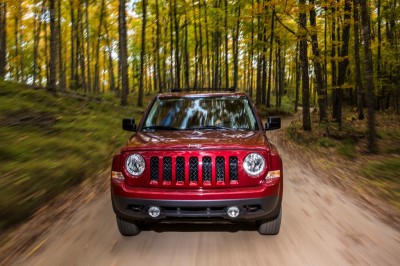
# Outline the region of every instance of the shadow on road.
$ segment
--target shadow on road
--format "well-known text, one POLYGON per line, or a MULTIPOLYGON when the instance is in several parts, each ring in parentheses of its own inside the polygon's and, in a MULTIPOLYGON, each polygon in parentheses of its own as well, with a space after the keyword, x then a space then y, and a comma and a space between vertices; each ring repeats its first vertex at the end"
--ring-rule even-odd
POLYGON ((254 223, 247 223, 243 222, 237 223, 222 222, 171 222, 151 223, 145 224, 141 226, 142 231, 153 231, 158 233, 167 232, 227 232, 234 233, 240 231, 255 231, 258 229, 254 223))

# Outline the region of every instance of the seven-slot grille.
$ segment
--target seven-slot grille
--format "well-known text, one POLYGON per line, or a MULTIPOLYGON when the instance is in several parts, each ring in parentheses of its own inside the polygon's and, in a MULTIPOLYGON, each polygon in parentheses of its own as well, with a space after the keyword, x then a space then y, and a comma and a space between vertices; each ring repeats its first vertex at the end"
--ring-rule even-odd
POLYGON ((226 181, 232 183, 238 183, 238 160, 237 156, 218 156, 213 158, 209 156, 199 157, 191 156, 193 157, 185 157, 179 156, 175 158, 168 156, 161 157, 153 156, 150 159, 150 181, 153 183, 166 183, 170 184, 173 180, 177 183, 183 184, 184 182, 197 184, 206 183, 210 184, 213 180, 218 184, 224 185, 226 181), (227 162, 229 171, 225 171, 225 165, 227 162), (213 165, 215 168, 215 175, 213 178, 213 165), (201 161, 202 166, 199 165, 201 161), (200 172, 200 167, 202 171, 200 172))

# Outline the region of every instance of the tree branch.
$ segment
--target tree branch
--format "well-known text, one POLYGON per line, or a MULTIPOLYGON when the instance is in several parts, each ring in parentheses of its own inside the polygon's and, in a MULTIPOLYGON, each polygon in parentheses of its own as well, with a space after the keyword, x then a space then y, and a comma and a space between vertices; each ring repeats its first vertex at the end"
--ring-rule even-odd
POLYGON ((274 13, 275 17, 280 24, 287 30, 298 38, 299 38, 299 35, 296 33, 291 29, 282 23, 282 22, 279 17, 278 17, 276 12, 274 13))

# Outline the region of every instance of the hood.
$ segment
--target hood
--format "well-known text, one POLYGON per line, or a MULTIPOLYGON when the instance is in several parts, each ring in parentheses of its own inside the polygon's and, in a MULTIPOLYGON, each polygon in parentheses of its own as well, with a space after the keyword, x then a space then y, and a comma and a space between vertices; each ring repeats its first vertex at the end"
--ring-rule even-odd
POLYGON ((133 135, 129 140, 124 149, 126 150, 137 149, 188 149, 226 148, 236 149, 245 148, 269 149, 269 143, 264 131, 239 131, 217 130, 204 130, 200 131, 167 131, 145 132, 139 132, 133 135))

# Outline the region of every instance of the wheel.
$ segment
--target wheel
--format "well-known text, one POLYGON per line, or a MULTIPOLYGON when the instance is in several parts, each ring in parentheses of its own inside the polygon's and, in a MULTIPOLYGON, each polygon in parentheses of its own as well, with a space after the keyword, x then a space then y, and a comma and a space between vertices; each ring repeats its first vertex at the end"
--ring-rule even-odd
POLYGON ((116 218, 119 231, 123 236, 134 236, 139 234, 141 230, 140 229, 135 222, 131 222, 123 218, 117 216, 116 218))
POLYGON ((278 217, 273 220, 259 223, 258 232, 262 235, 276 235, 279 233, 280 229, 282 214, 282 210, 280 210, 278 217))

